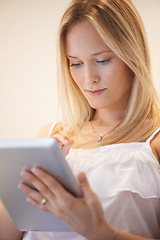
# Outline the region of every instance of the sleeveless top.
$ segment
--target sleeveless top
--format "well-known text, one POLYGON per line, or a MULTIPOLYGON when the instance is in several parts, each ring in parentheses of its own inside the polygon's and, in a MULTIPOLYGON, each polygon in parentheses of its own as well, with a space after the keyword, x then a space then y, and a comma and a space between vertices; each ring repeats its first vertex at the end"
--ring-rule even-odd
MULTIPOLYGON (((156 239, 160 238, 160 166, 150 147, 150 142, 160 130, 159 127, 151 137, 145 142, 122 143, 104 146, 93 149, 71 149, 67 157, 68 162, 75 174, 80 171, 84 171, 86 174, 92 188, 98 196, 104 209, 107 221, 116 228, 123 231, 132 233, 143 237, 156 239)), ((23 239, 28 240, 84 240, 85 238, 74 232, 25 232, 23 239)))

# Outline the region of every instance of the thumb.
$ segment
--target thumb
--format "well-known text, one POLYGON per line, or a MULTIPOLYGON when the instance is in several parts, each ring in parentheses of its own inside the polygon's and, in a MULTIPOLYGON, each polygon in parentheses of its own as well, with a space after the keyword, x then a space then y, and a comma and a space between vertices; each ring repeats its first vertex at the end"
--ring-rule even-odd
POLYGON ((89 184, 85 174, 84 172, 80 172, 77 174, 77 178, 80 184, 82 185, 89 184))
POLYGON ((86 176, 84 172, 80 172, 77 174, 77 178, 81 186, 82 190, 84 196, 87 196, 91 194, 92 190, 86 176))

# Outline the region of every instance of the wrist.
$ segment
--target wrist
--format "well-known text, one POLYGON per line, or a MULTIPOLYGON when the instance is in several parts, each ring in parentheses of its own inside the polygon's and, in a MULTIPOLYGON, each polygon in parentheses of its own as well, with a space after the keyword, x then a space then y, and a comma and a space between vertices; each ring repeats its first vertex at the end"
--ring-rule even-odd
POLYGON ((117 236, 118 230, 116 229, 114 229, 114 236, 113 240, 117 240, 117 236))
POLYGON ((106 230, 105 228, 104 231, 103 230, 102 234, 101 238, 97 238, 96 240, 100 240, 98 239, 105 240, 117 240, 117 229, 115 229, 115 228, 111 226, 107 226, 106 230))
POLYGON ((105 240, 117 240, 117 229, 116 229, 110 225, 105 221, 102 225, 96 228, 94 232, 92 232, 92 236, 91 236, 88 238, 86 239, 91 240, 100 240, 98 239, 105 240))

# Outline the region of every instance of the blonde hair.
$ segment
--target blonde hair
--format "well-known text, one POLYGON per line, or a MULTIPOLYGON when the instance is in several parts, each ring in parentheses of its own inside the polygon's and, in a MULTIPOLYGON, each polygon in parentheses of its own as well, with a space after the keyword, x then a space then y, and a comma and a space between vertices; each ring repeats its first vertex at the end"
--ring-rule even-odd
POLYGON ((71 27, 77 23, 87 20, 93 25, 103 40, 129 67, 134 72, 134 77, 130 100, 128 106, 127 112, 122 122, 102 141, 102 145, 116 143, 125 141, 130 138, 134 141, 143 141, 153 133, 160 124, 159 105, 159 101, 152 80, 149 51, 145 28, 140 16, 132 2, 129 0, 73 0, 64 14, 60 23, 58 44, 57 48, 58 59, 57 57, 58 69, 58 82, 59 100, 62 111, 62 124, 61 129, 63 129, 66 135, 76 134, 77 130, 82 127, 84 123, 91 120, 94 114, 95 110, 91 108, 87 101, 73 80, 70 73, 68 61, 66 57, 65 44, 66 34, 71 27), (147 120, 149 123, 142 127, 147 120))

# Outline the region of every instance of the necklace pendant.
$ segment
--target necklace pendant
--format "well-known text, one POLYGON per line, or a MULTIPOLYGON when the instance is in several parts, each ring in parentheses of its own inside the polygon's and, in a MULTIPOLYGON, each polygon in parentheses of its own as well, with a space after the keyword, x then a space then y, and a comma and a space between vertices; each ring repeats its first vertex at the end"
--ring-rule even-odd
POLYGON ((99 137, 98 135, 97 140, 99 143, 102 139, 102 137, 100 136, 99 137))

